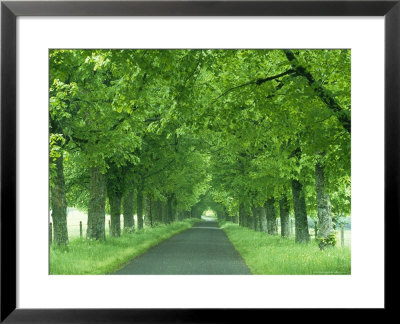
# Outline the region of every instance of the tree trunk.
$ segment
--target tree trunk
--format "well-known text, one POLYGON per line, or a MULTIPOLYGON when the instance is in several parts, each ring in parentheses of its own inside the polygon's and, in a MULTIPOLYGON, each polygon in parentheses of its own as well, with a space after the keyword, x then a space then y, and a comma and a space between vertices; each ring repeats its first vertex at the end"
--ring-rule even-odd
POLYGON ((153 199, 151 205, 152 215, 153 225, 156 225, 162 222, 162 219, 161 202, 153 199))
POLYGON ((261 231, 261 219, 258 209, 257 211, 257 207, 255 207, 253 208, 254 212, 253 214, 255 218, 254 217, 255 221, 255 225, 254 229, 257 231, 261 231))
POLYGON ((225 207, 223 213, 224 213, 224 217, 225 221, 232 221, 232 220, 229 216, 229 215, 225 207))
POLYGON ((317 203, 318 215, 318 221, 319 225, 318 236, 319 239, 324 239, 324 241, 320 241, 319 245, 321 249, 325 248, 327 246, 334 246, 335 242, 328 239, 333 232, 331 212, 331 207, 329 194, 325 191, 325 181, 324 166, 320 163, 315 164, 316 184, 317 203))
POLYGON ((185 218, 185 214, 184 211, 179 211, 177 212, 178 220, 181 221, 185 218))
POLYGON ((164 224, 168 224, 168 203, 166 202, 162 202, 161 205, 161 213, 162 221, 164 224))
POLYGON ((302 185, 298 180, 292 180, 292 189, 293 199, 295 218, 295 239, 297 243, 307 242, 310 240, 308 228, 307 213, 304 193, 302 185))
POLYGON ((134 230, 134 216, 133 218, 134 212, 134 203, 133 205, 134 197, 134 193, 133 189, 130 189, 126 194, 123 200, 123 207, 124 227, 124 231, 129 232, 135 231, 134 230))
POLYGON ((228 215, 224 207, 221 212, 218 214, 218 218, 220 218, 224 221, 228 221, 228 215))
POLYGON ((284 237, 289 237, 290 234, 289 229, 289 206, 288 202, 287 197, 285 194, 280 200, 279 203, 280 209, 281 229, 281 236, 284 237))
POLYGON ((253 228, 256 232, 257 231, 259 226, 259 218, 255 207, 253 205, 251 208, 252 212, 252 216, 253 228))
POLYGON ((119 237, 121 232, 120 216, 121 214, 121 202, 122 198, 120 193, 117 193, 110 190, 108 194, 110 206, 111 226, 110 235, 114 237, 119 237))
POLYGON ((195 213, 195 209, 194 206, 192 206, 190 212, 190 216, 191 218, 195 218, 196 217, 195 213))
POLYGON ((172 207, 172 222, 177 220, 178 217, 177 212, 177 200, 175 194, 173 194, 172 207))
POLYGON ((252 230, 252 220, 250 216, 250 214, 248 208, 245 207, 244 211, 245 225, 247 228, 251 228, 252 230))
POLYGON ((254 229, 254 219, 248 210, 246 212, 248 221, 247 223, 247 227, 250 229, 254 229))
POLYGON ((275 235, 277 234, 277 222, 276 218, 275 205, 274 206, 275 201, 274 198, 269 198, 266 202, 265 204, 266 212, 267 226, 267 230, 268 234, 275 235))
POLYGON ((240 203, 239 206, 239 225, 242 226, 247 226, 246 211, 244 204, 245 203, 240 203))
POLYGON ((140 186, 137 191, 137 216, 138 230, 143 229, 143 186, 140 186))
POLYGON ((259 225, 258 230, 261 232, 267 232, 267 224, 266 217, 265 208, 261 206, 257 206, 255 209, 258 220, 259 225))
POLYGON ((167 201, 167 222, 168 224, 172 222, 173 220, 173 195, 169 195, 167 201))
POLYGON ((152 227, 153 225, 153 219, 152 200, 150 195, 148 194, 147 193, 145 200, 145 217, 144 219, 146 227, 152 227))
POLYGON ((61 153, 61 156, 55 160, 56 166, 56 175, 53 181, 53 185, 51 188, 52 210, 52 214, 54 234, 54 238, 53 242, 54 244, 63 246, 68 245, 69 239, 68 241, 67 218, 67 207, 65 191, 65 182, 63 170, 63 156, 61 153))
POLYGON ((107 191, 110 207, 110 236, 115 237, 119 237, 121 233, 121 221, 120 223, 122 197, 124 192, 123 183, 123 178, 120 169, 114 165, 110 165, 106 177, 106 183, 107 191))
POLYGON ((93 166, 90 170, 90 187, 88 213, 87 238, 92 239, 101 240, 105 240, 105 213, 106 191, 106 180, 105 175, 102 174, 99 168, 93 166))
POLYGON ((258 220, 257 215, 255 212, 255 208, 252 206, 251 207, 250 225, 250 228, 253 230, 257 231, 258 220))

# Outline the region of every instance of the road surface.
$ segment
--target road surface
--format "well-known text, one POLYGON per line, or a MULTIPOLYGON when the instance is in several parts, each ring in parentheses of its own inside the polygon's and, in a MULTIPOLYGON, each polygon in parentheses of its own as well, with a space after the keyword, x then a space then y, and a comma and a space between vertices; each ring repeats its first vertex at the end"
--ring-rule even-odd
POLYGON ((156 274, 169 274, 182 275, 187 274, 198 275, 203 274, 214 275, 218 274, 225 275, 252 274, 249 269, 241 257, 231 243, 224 232, 220 229, 215 221, 207 221, 196 224, 191 228, 164 241, 143 254, 137 257, 124 267, 115 273, 116 275, 139 274, 145 275, 156 274))

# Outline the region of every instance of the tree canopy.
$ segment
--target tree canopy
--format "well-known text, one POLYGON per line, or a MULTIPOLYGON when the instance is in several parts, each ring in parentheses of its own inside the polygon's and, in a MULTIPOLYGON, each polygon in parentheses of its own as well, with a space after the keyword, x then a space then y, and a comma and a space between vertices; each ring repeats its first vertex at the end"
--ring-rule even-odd
MULTIPOLYGON (((52 190, 52 195, 65 194, 67 205, 89 210, 89 217, 102 217, 101 204, 115 213, 116 236, 121 210, 121 203, 128 192, 135 192, 137 214, 142 217, 141 210, 144 204, 149 206, 158 202, 165 207, 166 218, 170 221, 186 213, 201 213, 200 209, 211 208, 224 217, 239 217, 239 222, 247 226, 251 223, 257 228, 258 216, 256 208, 266 207, 268 223, 282 198, 286 201, 291 214, 295 213, 297 227, 301 224, 301 213, 319 219, 321 226, 321 247, 329 243, 332 215, 350 215, 351 63, 351 50, 246 50, 206 49, 184 50, 56 50, 50 50, 49 108, 50 124, 49 152, 50 164, 50 186, 64 190, 52 190)), ((308 228, 297 234, 300 241, 307 240, 308 228)), ((163 219, 161 208, 154 206, 146 214, 159 210, 159 218, 163 219)), ((61 199, 51 199, 52 207, 61 199)))

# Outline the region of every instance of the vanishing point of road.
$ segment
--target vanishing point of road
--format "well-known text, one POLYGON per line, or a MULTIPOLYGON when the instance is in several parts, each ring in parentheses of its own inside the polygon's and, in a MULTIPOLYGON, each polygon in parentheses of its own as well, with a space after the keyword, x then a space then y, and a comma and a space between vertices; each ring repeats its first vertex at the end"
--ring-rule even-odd
POLYGON ((137 274, 144 275, 163 275, 168 274, 183 275, 187 274, 196 275, 230 275, 251 274, 249 269, 226 235, 219 227, 215 221, 204 221, 196 224, 191 228, 166 240, 134 259, 128 264, 114 274, 119 275, 137 274))

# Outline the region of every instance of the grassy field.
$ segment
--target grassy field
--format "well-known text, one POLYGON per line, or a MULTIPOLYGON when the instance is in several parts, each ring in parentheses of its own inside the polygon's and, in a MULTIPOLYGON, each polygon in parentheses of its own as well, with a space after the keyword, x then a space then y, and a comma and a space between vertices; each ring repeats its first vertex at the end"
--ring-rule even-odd
MULTIPOLYGON (((67 211, 67 220, 68 234, 69 238, 75 238, 80 236, 80 222, 82 222, 82 227, 83 237, 87 236, 86 235, 87 225, 87 213, 86 213, 75 208, 71 208, 69 207, 67 211)), ((109 234, 109 225, 110 215, 105 214, 105 221, 106 233, 109 234)), ((123 228, 124 219, 121 214, 120 220, 121 224, 121 228, 123 228)), ((135 214, 134 217, 135 225, 137 225, 137 218, 135 214)), ((52 219, 50 216, 50 220, 52 223, 52 219)))
POLYGON ((76 238, 71 240, 67 251, 53 246, 50 249, 50 274, 68 275, 73 274, 77 275, 90 274, 105 274, 112 273, 121 268, 134 258, 166 239, 193 226, 200 219, 187 219, 182 221, 173 223, 168 225, 163 225, 153 228, 149 228, 138 231, 132 234, 122 234, 119 238, 107 237, 106 242, 90 241, 85 239, 76 238))
POLYGON ((220 225, 237 250, 241 255, 252 272, 254 274, 286 275, 291 274, 298 275, 302 274, 313 275, 325 274, 330 275, 342 275, 351 273, 351 251, 349 247, 335 247, 321 251, 314 240, 306 244, 296 244, 293 238, 283 238, 279 236, 274 236, 244 228, 232 223, 228 222, 220 225))

